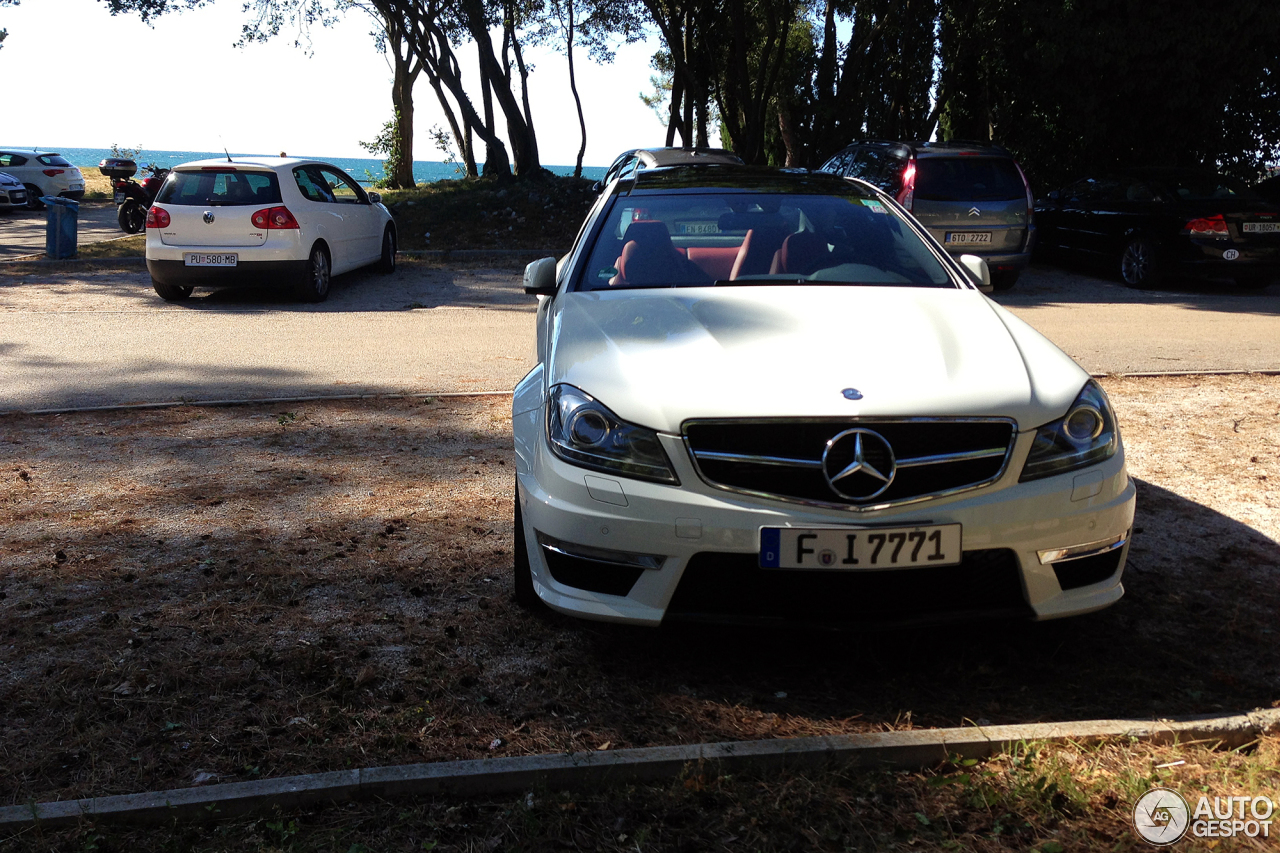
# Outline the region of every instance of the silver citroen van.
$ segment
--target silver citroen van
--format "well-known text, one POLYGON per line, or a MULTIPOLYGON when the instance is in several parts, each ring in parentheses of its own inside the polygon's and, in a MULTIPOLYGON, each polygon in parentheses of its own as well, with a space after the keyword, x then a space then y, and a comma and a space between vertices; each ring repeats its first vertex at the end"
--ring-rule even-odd
POLYGON ((850 144, 827 161, 820 170, 851 178, 860 178, 893 195, 950 253, 979 255, 987 261, 995 290, 1010 289, 1030 260, 1036 231, 1033 218, 1034 196, 1020 167, 1008 150, 994 145, 959 141, 937 142, 901 142, 869 140, 850 144))

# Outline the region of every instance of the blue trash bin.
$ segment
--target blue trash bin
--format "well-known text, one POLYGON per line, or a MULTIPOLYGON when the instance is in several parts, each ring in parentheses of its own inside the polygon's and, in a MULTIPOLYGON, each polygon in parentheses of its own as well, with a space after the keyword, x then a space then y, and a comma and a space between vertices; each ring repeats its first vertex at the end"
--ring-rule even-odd
POLYGON ((51 259, 62 259, 75 257, 77 253, 78 229, 78 212, 79 204, 74 200, 58 197, 42 197, 41 200, 47 207, 46 240, 46 256, 51 259))

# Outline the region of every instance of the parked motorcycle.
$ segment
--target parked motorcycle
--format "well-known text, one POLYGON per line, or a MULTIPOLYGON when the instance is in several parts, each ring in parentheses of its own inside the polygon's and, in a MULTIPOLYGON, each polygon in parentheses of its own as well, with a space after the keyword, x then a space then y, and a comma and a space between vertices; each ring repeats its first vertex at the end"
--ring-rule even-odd
POLYGON ((117 217, 120 228, 128 234, 141 233, 145 228, 147 212, 170 170, 153 164, 148 168, 149 174, 140 184, 132 179, 138 172, 138 164, 131 159, 117 158, 108 158, 101 161, 99 167, 103 175, 111 179, 114 192, 114 200, 117 205, 117 217))

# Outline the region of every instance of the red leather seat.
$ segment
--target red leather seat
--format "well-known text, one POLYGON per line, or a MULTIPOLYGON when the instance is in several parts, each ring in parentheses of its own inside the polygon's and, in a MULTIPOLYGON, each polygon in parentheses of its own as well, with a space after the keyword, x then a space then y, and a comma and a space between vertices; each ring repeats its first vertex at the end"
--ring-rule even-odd
POLYGON ((830 265, 830 254, 825 240, 812 232, 802 231, 788 235, 774 256, 770 270, 771 274, 791 274, 807 276, 820 269, 830 265))
POLYGON ((694 283, 707 280, 706 274, 674 247, 665 224, 657 220, 641 220, 630 223, 626 232, 626 242, 615 265, 619 273, 608 282, 613 286, 628 285, 667 285, 679 283, 694 283))

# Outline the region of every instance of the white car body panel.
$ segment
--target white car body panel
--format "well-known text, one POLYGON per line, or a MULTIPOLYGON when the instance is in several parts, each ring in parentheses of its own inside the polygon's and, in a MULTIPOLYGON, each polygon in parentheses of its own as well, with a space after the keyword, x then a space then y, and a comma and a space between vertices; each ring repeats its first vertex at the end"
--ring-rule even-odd
POLYGON ((24 164, 0 166, 0 170, 12 176, 24 184, 38 187, 41 196, 57 197, 65 193, 83 193, 85 186, 83 174, 79 168, 72 165, 54 165, 41 163, 39 158, 57 154, 39 149, 0 148, 0 155, 16 155, 25 159, 24 164), (54 172, 52 175, 46 174, 46 170, 54 172))
POLYGON ((551 309, 552 345, 549 355, 549 384, 568 383, 598 397, 625 421, 676 434, 685 418, 761 417, 984 416, 1014 417, 1021 429, 1041 425, 1046 409, 1064 413, 1088 377, 1071 359, 1026 326, 1015 339, 994 304, 977 291, 929 288, 832 286, 780 287, 756 286, 562 294, 551 309), (840 394, 847 386, 859 389, 864 399, 850 402, 840 394), (1030 363, 1054 381, 1032 382, 1030 363), (1019 342, 1034 350, 1032 361, 1025 360, 1019 342))

